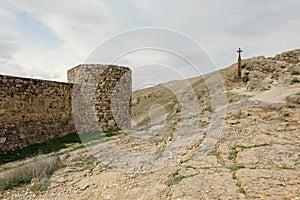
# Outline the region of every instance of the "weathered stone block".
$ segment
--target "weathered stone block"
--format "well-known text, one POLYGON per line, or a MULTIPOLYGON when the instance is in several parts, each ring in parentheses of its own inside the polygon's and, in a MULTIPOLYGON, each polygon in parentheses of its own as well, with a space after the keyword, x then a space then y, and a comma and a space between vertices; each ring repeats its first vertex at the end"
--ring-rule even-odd
POLYGON ((1 137, 0 140, 0 144, 2 144, 6 142, 6 137, 1 137))

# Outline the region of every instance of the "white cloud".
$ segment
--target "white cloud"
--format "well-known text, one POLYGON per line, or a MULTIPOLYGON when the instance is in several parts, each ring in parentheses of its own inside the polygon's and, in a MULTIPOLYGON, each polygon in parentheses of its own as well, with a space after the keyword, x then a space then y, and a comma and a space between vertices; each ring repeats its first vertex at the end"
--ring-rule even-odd
MULTIPOLYGON (((121 1, 113 0, 109 1, 99 0, 79 1, 67 0, 62 1, 54 0, 17 0, 13 1, 3 0, 0 9, 0 24, 1 28, 0 33, 0 60, 2 64, 0 68, 0 73, 7 73, 16 75, 40 77, 57 80, 66 80, 66 71, 71 67, 83 62, 93 50, 101 43, 117 33, 134 28, 146 26, 155 26, 165 28, 175 29, 193 37, 198 43, 202 44, 218 67, 224 67, 236 61, 236 48, 240 47, 244 49, 243 57, 247 57, 263 54, 269 56, 290 49, 299 48, 300 40, 298 36, 300 31, 299 24, 300 16, 299 12, 300 6, 298 0, 284 1, 275 0, 257 1, 233 0, 229 1, 169 0, 137 1, 133 0, 121 1)), ((162 63, 160 54, 147 52, 148 55, 137 54, 129 56, 121 61, 130 65, 141 65, 149 63, 151 59, 162 63)), ((124 41, 122 45, 113 47, 119 49, 151 35, 145 35, 138 38, 131 38, 124 41)), ((180 62, 174 58, 164 57, 164 61, 173 66, 180 62)), ((166 40, 170 39, 174 49, 179 49, 182 45, 176 40, 166 37, 166 40)), ((198 59, 193 48, 185 48, 190 55, 190 59, 198 59)), ((188 70, 181 72, 188 76, 192 72, 188 70)), ((166 77, 156 73, 162 82, 166 77)), ((216 70, 211 68, 205 68, 205 71, 216 70)), ((108 52, 113 52, 113 49, 107 49, 108 52)))
POLYGON ((181 0, 173 1, 168 5, 160 6, 161 1, 153 0, 149 6, 140 1, 135 1, 137 7, 149 17, 154 24, 162 27, 166 27, 181 31, 190 35, 205 47, 215 62, 220 67, 224 67, 236 61, 236 55, 235 51, 239 46, 245 49, 243 56, 249 57, 263 54, 269 56, 276 54, 289 49, 299 48, 299 37, 295 36, 299 33, 299 20, 300 16, 299 12, 300 6, 299 1, 281 1, 277 0, 255 1, 236 0, 226 1, 203 1, 195 0, 185 1, 181 0), (159 7, 165 11, 157 13, 155 11, 155 7, 159 7))

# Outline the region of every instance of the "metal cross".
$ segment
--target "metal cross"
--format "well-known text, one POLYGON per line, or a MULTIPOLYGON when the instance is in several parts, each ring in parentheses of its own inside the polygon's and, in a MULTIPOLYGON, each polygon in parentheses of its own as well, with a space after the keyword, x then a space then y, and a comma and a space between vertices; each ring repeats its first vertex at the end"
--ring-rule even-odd
POLYGON ((238 78, 241 79, 241 73, 242 75, 241 68, 241 52, 243 52, 240 47, 237 52, 238 54, 238 78))

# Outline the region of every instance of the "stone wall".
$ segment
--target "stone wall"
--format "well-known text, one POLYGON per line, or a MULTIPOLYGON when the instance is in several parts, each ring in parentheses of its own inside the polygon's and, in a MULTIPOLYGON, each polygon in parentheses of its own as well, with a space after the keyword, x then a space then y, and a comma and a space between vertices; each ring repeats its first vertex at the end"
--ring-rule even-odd
POLYGON ((105 68, 101 76, 98 86, 96 90, 96 94, 94 99, 97 118, 100 125, 101 129, 105 131, 114 130, 129 130, 131 127, 131 102, 132 84, 132 80, 131 78, 132 74, 130 69, 128 68, 116 66, 109 66, 105 68))
POLYGON ((18 148, 26 146, 33 143, 37 143, 47 141, 54 138, 76 132, 71 113, 71 104, 72 84, 41 80, 8 76, 0 75, 0 155, 18 148))
POLYGON ((129 68, 112 65, 106 65, 90 64, 88 65, 80 65, 69 70, 68 73, 68 83, 57 82, 25 78, 10 76, 0 75, 0 155, 19 148, 24 147, 30 144, 43 142, 75 132, 84 133, 125 129, 129 129, 131 125, 130 113, 131 85, 131 71, 129 68))
POLYGON ((68 82, 74 84, 73 97, 73 111, 76 127, 79 133, 109 131, 111 130, 130 129, 131 125, 130 112, 131 105, 130 102, 132 89, 131 74, 130 68, 112 65, 86 64, 75 67, 68 71, 68 82))

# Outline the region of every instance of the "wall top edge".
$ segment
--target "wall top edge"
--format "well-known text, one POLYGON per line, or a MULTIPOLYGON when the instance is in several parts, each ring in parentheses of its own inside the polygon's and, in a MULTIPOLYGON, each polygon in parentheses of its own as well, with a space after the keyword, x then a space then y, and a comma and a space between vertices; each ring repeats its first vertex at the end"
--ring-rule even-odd
POLYGON ((116 67, 123 68, 127 70, 132 70, 128 67, 119 65, 109 64, 80 64, 76 66, 69 69, 68 72, 73 71, 81 67, 95 67, 108 68, 112 68, 116 67))
POLYGON ((0 74, 0 79, 21 79, 25 81, 41 82, 55 83, 57 84, 72 85, 74 84, 66 83, 68 82, 58 81, 46 80, 44 79, 32 78, 17 76, 10 75, 0 74))

